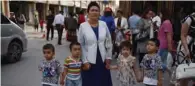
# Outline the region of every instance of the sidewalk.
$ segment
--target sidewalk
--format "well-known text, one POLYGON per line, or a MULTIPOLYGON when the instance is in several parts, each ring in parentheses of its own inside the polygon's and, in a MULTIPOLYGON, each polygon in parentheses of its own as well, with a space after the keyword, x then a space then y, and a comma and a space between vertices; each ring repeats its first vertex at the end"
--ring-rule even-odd
MULTIPOLYGON (((38 33, 37 31, 36 33, 33 26, 26 25, 25 28, 24 32, 26 33, 27 37, 27 38, 31 38, 36 39, 34 38, 41 39, 46 39, 46 34, 47 30, 46 29, 46 25, 44 25, 43 32, 41 32, 41 29, 39 25, 38 33)), ((57 29, 56 31, 54 28, 54 39, 57 39, 58 37, 57 29)), ((64 39, 66 34, 66 32, 67 31, 63 30, 62 38, 64 39)), ((51 36, 51 31, 50 33, 50 38, 51 36)))

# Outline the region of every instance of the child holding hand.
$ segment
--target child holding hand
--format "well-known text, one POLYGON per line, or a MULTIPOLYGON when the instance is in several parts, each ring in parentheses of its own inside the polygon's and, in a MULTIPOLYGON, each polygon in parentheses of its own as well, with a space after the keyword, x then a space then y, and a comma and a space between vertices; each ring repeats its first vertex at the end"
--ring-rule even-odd
POLYGON ((131 43, 128 41, 123 41, 120 45, 120 51, 121 51, 118 57, 117 61, 117 65, 110 66, 111 69, 116 69, 118 70, 117 75, 117 79, 120 81, 119 86, 136 86, 137 82, 136 72, 135 74, 136 71, 137 73, 136 66, 136 58, 131 55, 131 51, 132 47, 131 43))

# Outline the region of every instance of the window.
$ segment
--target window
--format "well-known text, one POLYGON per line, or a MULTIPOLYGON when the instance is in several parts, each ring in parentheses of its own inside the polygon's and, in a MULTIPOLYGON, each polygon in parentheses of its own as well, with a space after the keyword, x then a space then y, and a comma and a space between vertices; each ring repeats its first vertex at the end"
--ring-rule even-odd
POLYGON ((10 24, 10 22, 5 16, 1 14, 1 24, 10 24))

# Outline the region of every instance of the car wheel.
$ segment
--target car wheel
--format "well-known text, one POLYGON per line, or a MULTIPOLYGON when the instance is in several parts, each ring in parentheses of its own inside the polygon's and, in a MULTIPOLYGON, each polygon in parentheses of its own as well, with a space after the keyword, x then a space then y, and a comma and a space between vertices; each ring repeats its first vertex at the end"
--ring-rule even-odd
POLYGON ((20 44, 17 42, 12 42, 9 44, 8 51, 6 59, 9 63, 13 63, 19 61, 21 59, 22 53, 22 48, 21 44, 20 44))

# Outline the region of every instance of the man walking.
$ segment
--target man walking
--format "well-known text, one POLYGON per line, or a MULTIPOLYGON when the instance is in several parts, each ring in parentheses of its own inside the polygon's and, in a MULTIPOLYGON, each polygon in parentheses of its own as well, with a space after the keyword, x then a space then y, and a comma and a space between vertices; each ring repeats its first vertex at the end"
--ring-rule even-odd
POLYGON ((64 25, 64 20, 63 11, 60 11, 59 14, 58 14, 55 16, 53 24, 54 24, 58 32, 58 44, 61 45, 63 44, 61 42, 62 36, 64 25))
POLYGON ((38 25, 39 27, 39 18, 38 14, 39 16, 38 11, 35 11, 34 16, 34 23, 35 33, 37 31, 38 33, 38 27, 39 29, 38 25))
POLYGON ((54 30, 53 25, 52 24, 54 20, 54 16, 51 11, 52 10, 49 10, 49 14, 46 18, 47 22, 47 35, 46 40, 49 41, 49 36, 51 30, 51 40, 53 40, 54 30))
POLYGON ((138 10, 134 10, 136 11, 133 11, 133 15, 129 17, 129 26, 132 32, 132 36, 133 48, 133 55, 136 55, 136 47, 137 49, 136 45, 137 47, 137 43, 135 39, 136 35, 140 32, 139 31, 137 27, 137 24, 141 18, 139 15, 139 11, 138 10))

